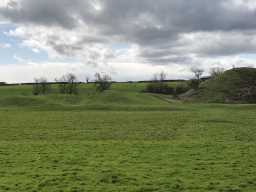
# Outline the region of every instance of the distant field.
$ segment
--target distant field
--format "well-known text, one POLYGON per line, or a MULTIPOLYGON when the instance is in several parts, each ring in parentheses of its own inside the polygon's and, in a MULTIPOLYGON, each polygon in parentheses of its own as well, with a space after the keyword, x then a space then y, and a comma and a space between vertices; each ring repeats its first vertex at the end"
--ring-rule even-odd
POLYGON ((256 105, 228 105, 183 103, 166 96, 142 93, 144 84, 114 84, 113 89, 102 94, 95 93, 92 85, 83 85, 79 96, 64 96, 56 93, 45 96, 31 96, 31 86, 0 87, 0 191, 27 192, 81 192, 94 191, 115 192, 119 191, 140 192, 179 192, 183 191, 190 192, 255 192, 256 188, 256 105))

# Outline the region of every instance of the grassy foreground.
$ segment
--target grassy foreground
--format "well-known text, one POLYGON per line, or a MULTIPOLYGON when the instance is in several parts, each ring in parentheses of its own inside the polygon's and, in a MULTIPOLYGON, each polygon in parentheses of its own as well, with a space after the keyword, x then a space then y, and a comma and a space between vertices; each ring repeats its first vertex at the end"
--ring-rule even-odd
POLYGON ((35 97, 30 95, 30 87, 6 87, 0 88, 0 191, 31 192, 67 192, 100 191, 108 192, 113 191, 149 192, 154 191, 178 192, 182 191, 193 192, 207 191, 218 192, 254 192, 256 188, 256 129, 256 105, 226 105, 181 103, 157 96, 140 93, 141 85, 115 85, 113 89, 101 95, 89 92, 91 88, 83 87, 82 92, 79 96, 62 96, 55 94, 47 96, 35 97))

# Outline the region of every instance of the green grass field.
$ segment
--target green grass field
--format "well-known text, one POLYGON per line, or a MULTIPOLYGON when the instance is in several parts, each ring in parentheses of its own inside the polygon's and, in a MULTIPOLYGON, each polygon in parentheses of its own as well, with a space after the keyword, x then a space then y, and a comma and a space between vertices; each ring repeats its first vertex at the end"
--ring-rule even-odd
POLYGON ((164 192, 256 192, 256 105, 232 105, 184 103, 173 100, 167 96, 146 94, 141 92, 144 86, 143 84, 115 84, 111 90, 101 94, 95 92, 92 86, 83 85, 78 96, 65 96, 55 93, 45 96, 32 96, 30 86, 0 87, 0 192, 84 192, 93 191, 116 192, 120 191, 135 192, 151 192, 155 191, 164 192))

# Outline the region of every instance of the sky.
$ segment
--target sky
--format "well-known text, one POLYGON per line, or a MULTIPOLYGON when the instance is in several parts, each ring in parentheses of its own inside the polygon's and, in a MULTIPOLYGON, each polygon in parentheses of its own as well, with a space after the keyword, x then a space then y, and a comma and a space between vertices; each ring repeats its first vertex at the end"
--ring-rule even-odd
POLYGON ((100 72, 110 74, 113 80, 124 81, 151 80, 155 73, 166 72, 168 79, 188 79, 192 77, 191 68, 199 68, 204 70, 207 76, 210 70, 217 67, 228 69, 235 67, 256 67, 256 0, 250 0, 156 0, 42 0, 0 0, 0 81, 11 83, 18 82, 32 82, 34 78, 45 77, 50 81, 69 73, 74 73, 80 81, 85 81, 88 76, 92 81, 95 73, 100 72))

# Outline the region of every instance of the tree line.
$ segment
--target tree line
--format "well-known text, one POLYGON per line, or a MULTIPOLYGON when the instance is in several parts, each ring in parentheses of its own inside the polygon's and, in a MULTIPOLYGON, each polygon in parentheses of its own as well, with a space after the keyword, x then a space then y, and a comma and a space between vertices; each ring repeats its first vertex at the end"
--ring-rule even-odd
MULTIPOLYGON (((69 73, 59 78, 56 78, 55 81, 58 86, 58 91, 60 94, 77 95, 79 92, 79 87, 81 83, 75 75, 71 73, 69 73)), ((34 95, 43 95, 48 94, 52 92, 52 84, 47 81, 47 79, 42 77, 43 78, 36 78, 34 81, 32 91, 34 95)), ((103 92, 111 88, 112 82, 111 76, 107 74, 100 73, 96 73, 94 82, 96 90, 100 92, 103 92)), ((89 83, 89 78, 87 77, 85 82, 89 83)))
MULTIPOLYGON (((170 84, 166 83, 167 75, 164 71, 155 74, 152 79, 150 83, 147 84, 144 91, 147 92, 154 93, 167 94, 171 94, 177 96, 186 92, 191 89, 198 90, 202 81, 205 79, 203 78, 204 70, 200 68, 191 68, 191 72, 194 74, 192 79, 183 83, 178 83, 174 86, 170 86, 170 84)), ((79 87, 81 83, 75 75, 71 73, 69 73, 59 78, 56 78, 55 81, 58 86, 58 92, 61 94, 75 95, 79 93, 79 87)), ((95 73, 95 78, 93 82, 95 86, 95 89, 99 92, 103 92, 110 89, 113 82, 111 76, 107 74, 101 73, 95 73)), ((51 83, 48 82, 46 78, 39 78, 34 80, 33 87, 33 95, 42 95, 51 93, 52 91, 51 83)), ((210 77, 216 77, 224 72, 224 68, 212 68, 210 72, 210 77)), ((86 83, 89 83, 89 77, 86 78, 86 83)))
POLYGON ((204 70, 200 68, 194 67, 190 69, 193 74, 193 78, 183 83, 178 83, 174 86, 169 85, 171 84, 166 83, 166 79, 167 75, 165 72, 156 73, 153 77, 152 82, 147 84, 145 90, 145 92, 155 93, 166 94, 173 94, 171 95, 177 96, 186 92, 189 90, 193 89, 194 90, 198 90, 200 87, 201 82, 209 78, 213 78, 217 76, 218 76, 224 72, 224 68, 212 68, 210 71, 210 77, 207 78, 203 78, 204 70))

